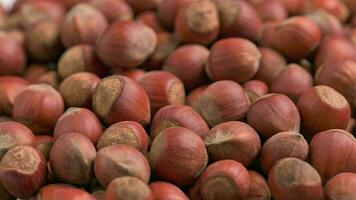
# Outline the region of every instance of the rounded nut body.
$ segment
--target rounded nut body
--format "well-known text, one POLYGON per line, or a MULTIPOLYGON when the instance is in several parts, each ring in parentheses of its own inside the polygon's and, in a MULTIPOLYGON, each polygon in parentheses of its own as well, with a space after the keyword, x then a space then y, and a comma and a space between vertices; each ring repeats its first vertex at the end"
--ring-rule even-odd
POLYGON ((12 115, 13 105, 16 97, 25 87, 29 85, 28 81, 22 78, 15 76, 1 76, 0 79, 0 112, 1 114, 5 114, 12 115))
POLYGON ((107 125, 111 125, 117 122, 124 121, 135 121, 139 123, 144 126, 150 122, 151 116, 150 104, 149 99, 145 91, 138 83, 131 79, 123 76, 110 76, 101 80, 97 86, 93 95, 93 110, 107 125))
POLYGON ((319 133, 312 138, 310 145, 310 162, 313 166, 319 173, 324 183, 337 174, 344 172, 356 172, 356 163, 355 159, 356 151, 355 138, 349 133, 345 131, 338 129, 333 129, 325 131, 319 133), (328 164, 333 162, 333 165, 328 164))
POLYGON ((300 114, 302 122, 302 128, 309 134, 313 135, 319 132, 331 129, 346 129, 351 117, 351 109, 349 104, 345 98, 342 95, 332 88, 327 86, 315 86, 302 95, 299 100, 297 104, 300 114))
POLYGON ((287 157, 292 157, 297 158, 301 160, 306 160, 308 156, 309 150, 308 142, 304 138, 302 135, 296 132, 280 132, 269 138, 263 145, 260 152, 260 164, 266 175, 268 174, 270 170, 277 161, 287 157))
POLYGON ((63 184, 50 184, 41 188, 35 198, 35 200, 55 200, 70 199, 91 200, 95 200, 95 198, 85 191, 77 188, 71 185, 63 184))
POLYGON ((256 131, 247 124, 242 122, 234 121, 219 124, 211 129, 204 138, 204 141, 211 161, 223 160, 227 159, 234 160, 239 162, 245 166, 249 166, 253 161, 256 157, 260 149, 261 145, 260 139, 256 131))
POLYGON ((55 142, 50 153, 50 161, 51 167, 56 177, 63 181, 67 183, 74 184, 86 184, 91 182, 94 174, 92 169, 94 160, 96 153, 95 147, 89 139, 84 135, 79 133, 71 132, 72 133, 67 133, 58 138, 55 142))
POLYGON ((237 82, 243 82, 247 81, 253 77, 256 73, 259 67, 261 55, 258 50, 256 46, 251 42, 245 39, 239 38, 229 38, 220 40, 214 43, 210 51, 208 62, 206 66, 206 71, 208 75, 211 79, 215 81, 222 80, 233 80, 237 82))
POLYGON ((156 113, 152 121, 151 126, 151 136, 153 140, 162 130, 167 128, 174 127, 183 127, 187 128, 191 130, 203 138, 208 133, 209 129, 207 124, 201 116, 190 107, 185 105, 174 104, 174 105, 165 106, 156 113))
POLYGON ((104 196, 104 200, 154 200, 154 196, 148 185, 138 178, 126 176, 127 177, 123 177, 117 178, 110 183, 107 188, 104 196))
POLYGON ((21 145, 12 148, 5 154, 1 161, 0 166, 0 180, 7 190, 14 196, 22 199, 29 198, 35 194, 45 182, 47 171, 45 158, 37 150, 29 146, 21 145))
POLYGON ((298 110, 294 103, 287 96, 280 94, 270 94, 262 97, 256 100, 251 106, 247 113, 247 123, 260 133, 263 138, 268 138, 279 132, 286 131, 299 131, 300 127, 300 118, 298 110))
POLYGON ((175 29, 177 36, 182 42, 187 43, 196 43, 200 44, 207 45, 214 41, 217 37, 219 33, 220 29, 220 24, 219 20, 218 11, 214 3, 210 1, 199 0, 201 1, 194 1, 188 4, 179 10, 177 15, 175 19, 175 29))
POLYGON ((150 176, 150 170, 148 162, 142 153, 141 153, 135 148, 125 144, 118 144, 102 148, 98 152, 94 162, 94 169, 96 177, 103 186, 107 187, 115 178, 127 176, 131 176, 136 177, 143 181, 143 182, 148 183, 150 176))
POLYGON ((97 144, 97 149, 101 149, 105 147, 117 144, 126 144, 131 146, 135 148, 141 152, 141 153, 146 154, 148 148, 149 138, 145 130, 139 123, 132 121, 123 121, 114 124, 107 128, 100 137, 97 144))
POLYGON ((213 83, 206 88, 203 93, 200 100, 200 111, 202 115, 209 125, 212 127, 220 123, 230 121, 237 121, 243 119, 246 115, 247 111, 249 108, 249 100, 241 86, 237 83, 232 81, 225 80, 213 83))
POLYGON ((189 185, 198 177, 205 168, 208 161, 208 157, 203 140, 195 133, 188 129, 181 127, 171 127, 173 128, 164 129, 153 141, 151 148, 150 157, 152 170, 161 178, 177 185, 189 185))
POLYGON ((65 104, 69 107, 83 107, 90 108, 92 103, 92 97, 95 89, 97 85, 100 81, 100 78, 94 74, 86 72, 81 72, 71 75, 63 80, 59 87, 59 91, 61 94, 64 100, 65 104))
POLYGON ((286 200, 284 199, 296 200, 303 199, 308 200, 323 199, 323 191, 322 182, 320 177, 317 171, 310 165, 306 162, 295 158, 284 158, 276 163, 271 170, 268 177, 268 183, 273 199, 278 200, 286 200))
POLYGON ((13 117, 15 120, 25 124, 28 127, 36 134, 48 134, 54 127, 56 122, 64 111, 64 103, 62 98, 59 92, 58 92, 52 87, 46 84, 35 84, 27 87, 18 95, 15 99, 13 110, 13 117))
POLYGON ((325 188, 325 195, 327 200, 336 200, 342 198, 340 199, 350 200, 356 198, 356 173, 345 172, 339 174, 335 176, 326 183, 325 188))
POLYGON ((106 64, 113 68, 134 68, 138 66, 144 62, 153 52, 156 46, 157 40, 156 33, 152 29, 147 26, 143 24, 138 22, 129 21, 127 22, 116 22, 111 25, 103 34, 97 41, 96 50, 101 60, 106 64))
POLYGON ((99 120, 93 112, 88 109, 84 108, 76 108, 72 107, 67 110, 58 120, 55 127, 53 136, 55 140, 61 136, 67 133, 74 132, 80 133, 86 136, 91 140, 93 144, 96 144, 99 138, 103 131, 99 120))
POLYGON ((208 78, 205 70, 205 66, 207 62, 209 54, 209 50, 201 45, 193 44, 185 45, 180 47, 175 50, 168 56, 163 65, 163 70, 170 72, 177 76, 185 85, 186 89, 190 90, 195 88, 207 82, 208 78))
POLYGON ((225 199, 225 200, 244 199, 248 194, 251 183, 251 179, 249 174, 247 170, 243 165, 238 162, 230 160, 222 160, 209 165, 200 177, 195 186, 199 196, 204 200, 225 199))
POLYGON ((298 61, 304 58, 314 51, 319 44, 321 37, 321 33, 319 27, 312 21, 305 17, 297 16, 289 18, 276 27, 276 31, 274 39, 274 44, 277 49, 287 57, 292 60, 298 61))
POLYGON ((79 44, 85 44, 94 45, 96 41, 104 32, 107 29, 108 25, 107 21, 104 15, 98 10, 94 7, 88 4, 78 4, 69 10, 65 17, 63 21, 61 32, 61 40, 65 47, 70 47, 79 44))

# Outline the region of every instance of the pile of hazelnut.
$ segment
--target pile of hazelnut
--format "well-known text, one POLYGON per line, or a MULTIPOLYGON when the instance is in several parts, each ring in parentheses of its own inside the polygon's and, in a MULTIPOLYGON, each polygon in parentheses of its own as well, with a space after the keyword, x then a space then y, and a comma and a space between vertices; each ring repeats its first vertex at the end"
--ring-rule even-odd
POLYGON ((10 11, 0 8, 0 200, 250 200, 356 200, 356 194, 356 52, 356 0, 18 0, 10 11))

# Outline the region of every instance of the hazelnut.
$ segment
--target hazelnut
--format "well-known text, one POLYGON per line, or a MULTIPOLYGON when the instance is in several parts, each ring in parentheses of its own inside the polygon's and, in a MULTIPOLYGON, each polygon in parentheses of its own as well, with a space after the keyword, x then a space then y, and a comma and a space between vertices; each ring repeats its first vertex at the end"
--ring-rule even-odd
POLYGON ((200 99, 200 111, 202 115, 207 122, 211 127, 223 122, 238 120, 242 120, 246 115, 247 111, 249 108, 249 101, 247 96, 241 86, 237 82, 226 80, 218 81, 210 85, 204 90, 202 95, 200 99))
POLYGON ((116 22, 112 24, 109 27, 97 41, 96 50, 98 54, 100 59, 106 64, 113 68, 134 68, 140 65, 154 52, 157 42, 157 37, 155 32, 149 27, 140 22, 128 21, 122 22, 116 22), (111 41, 115 41, 114 43, 111 41))
POLYGON ((208 134, 209 128, 207 124, 202 117, 189 106, 176 104, 174 105, 169 105, 162 108, 156 113, 152 121, 151 126, 151 138, 153 139, 162 131, 167 128, 174 127, 182 127, 187 128, 191 130, 203 138, 208 134))
POLYGON ((94 175, 92 167, 93 165, 96 152, 94 145, 92 143, 87 137, 80 133, 70 132, 72 133, 67 133, 61 136, 55 141, 51 150, 49 159, 50 161, 51 167, 56 177, 60 179, 61 181, 72 184, 85 184, 90 183, 94 175))
POLYGON ((188 91, 195 88, 207 82, 208 80, 207 74, 205 72, 205 66, 208 60, 209 54, 209 50, 203 46, 196 44, 192 44, 188 45, 184 45, 180 47, 175 50, 168 56, 163 65, 162 70, 170 72, 177 76, 180 80, 181 79, 188 91))
POLYGON ((139 123, 132 121, 123 121, 114 124, 107 128, 100 137, 97 144, 97 149, 99 150, 105 147, 118 144, 126 144, 131 146, 135 148, 141 152, 141 153, 146 154, 148 148, 149 138, 145 130, 139 123))
POLYGON ((211 79, 215 81, 222 80, 233 80, 237 82, 244 82, 250 80, 256 73, 259 67, 261 56, 257 48, 253 43, 248 40, 240 38, 229 38, 220 40, 214 43, 210 51, 208 62, 206 66, 206 71, 208 75, 211 79))
POLYGON ((303 130, 312 135, 316 134, 316 133, 330 129, 346 129, 349 121, 351 117, 351 109, 349 104, 345 98, 342 95, 332 88, 327 86, 315 86, 302 95, 299 100, 297 104, 298 109, 301 117, 303 130))
POLYGON ((200 175, 207 165, 208 157, 203 140, 195 133, 188 129, 181 127, 173 127, 165 129, 158 134, 153 141, 150 153, 150 161, 153 172, 162 179, 178 185, 185 186, 191 184, 200 175))
POLYGON ((259 152, 261 146, 261 142, 259 137, 256 131, 247 124, 242 122, 234 121, 222 123, 214 127, 208 132, 204 138, 204 141, 209 155, 209 159, 214 162, 215 161, 228 159, 237 161, 247 167, 253 162, 259 152))
POLYGON ((65 113, 59 118, 54 129, 54 133, 53 134, 54 140, 67 133, 73 132, 80 133, 88 137, 95 146, 98 140, 102 133, 102 129, 101 124, 99 120, 93 112, 88 109, 84 108, 78 108, 72 107, 67 109, 65 113))
POLYGON ((27 126, 36 134, 45 134, 50 132, 54 127, 56 122, 61 115, 64 111, 64 103, 62 98, 60 94, 52 87, 46 84, 35 84, 26 87, 22 92, 17 95, 14 102, 13 113, 13 118, 17 121, 21 122, 27 126))
POLYGON ((60 85, 59 87, 59 91, 61 94, 64 100, 65 104, 69 107, 83 107, 90 108, 92 103, 92 97, 95 89, 97 85, 100 81, 99 77, 92 73, 86 72, 79 72, 69 76, 65 79, 63 81, 60 85))
POLYGON ((298 110, 294 103, 287 96, 280 94, 270 94, 259 98, 251 106, 247 113, 247 123, 260 133, 261 137, 265 139, 270 137, 279 132, 286 131, 300 131, 300 118, 298 110))
POLYGON ((123 76, 115 75, 104 78, 100 81, 95 90, 93 96, 93 110, 107 125, 111 125, 117 122, 124 121, 135 121, 139 123, 144 126, 150 122, 151 118, 150 104, 149 99, 145 91, 138 83, 131 79, 123 76))
POLYGON ((9 192, 12 196, 23 199, 32 197, 40 188, 45 182, 47 172, 46 163, 45 159, 42 154, 32 147, 23 145, 12 147, 1 159, 0 168, 0 180, 5 187, 9 192))
POLYGON ((98 10, 94 7, 88 4, 78 4, 69 10, 65 17, 63 21, 61 32, 61 39, 64 46, 68 48, 75 45, 81 44, 85 44, 94 45, 96 41, 104 32, 108 26, 107 20, 103 14, 98 10))
POLYGON ((143 181, 143 182, 148 183, 150 176, 150 169, 149 164, 143 154, 133 147, 129 145, 123 144, 118 144, 105 147, 99 150, 95 158, 94 165, 94 169, 96 177, 101 184, 105 187, 109 187, 110 182, 119 177, 130 176, 136 177, 143 181))

